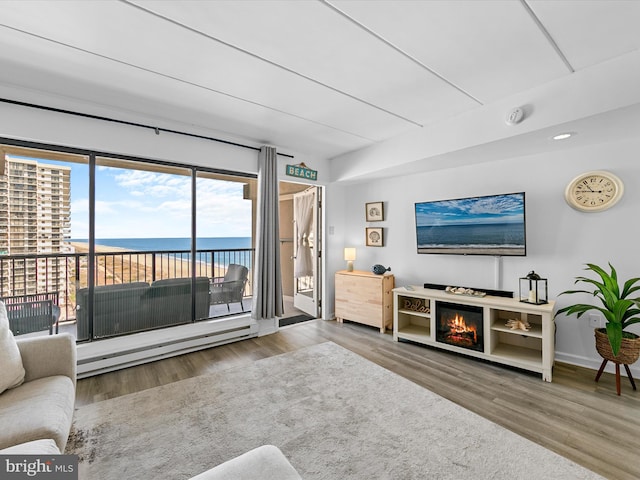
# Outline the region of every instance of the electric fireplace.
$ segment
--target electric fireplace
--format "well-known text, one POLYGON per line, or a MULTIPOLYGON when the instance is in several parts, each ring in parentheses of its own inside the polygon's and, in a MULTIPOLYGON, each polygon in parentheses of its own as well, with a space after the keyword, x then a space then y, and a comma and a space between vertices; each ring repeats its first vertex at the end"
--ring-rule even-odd
POLYGON ((483 327, 483 308, 478 306, 466 305, 437 301, 436 304, 436 341, 480 352, 484 352, 483 327))

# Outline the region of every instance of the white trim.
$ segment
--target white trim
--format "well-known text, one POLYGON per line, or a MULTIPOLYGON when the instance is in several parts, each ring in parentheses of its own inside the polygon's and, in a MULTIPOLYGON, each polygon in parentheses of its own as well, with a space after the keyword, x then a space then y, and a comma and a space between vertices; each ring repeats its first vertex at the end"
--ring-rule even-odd
MULTIPOLYGON (((564 353, 556 352, 555 355, 555 361, 591 369, 595 371, 599 370, 602 360, 603 359, 595 359, 587 357, 564 353)), ((640 367, 632 365, 629 367, 635 379, 640 377, 640 367)), ((614 364, 612 362, 608 362, 604 372, 615 374, 614 364)), ((620 368, 621 376, 626 376, 626 372, 624 368, 620 368)), ((594 380, 595 378, 595 372, 594 374, 594 380)))

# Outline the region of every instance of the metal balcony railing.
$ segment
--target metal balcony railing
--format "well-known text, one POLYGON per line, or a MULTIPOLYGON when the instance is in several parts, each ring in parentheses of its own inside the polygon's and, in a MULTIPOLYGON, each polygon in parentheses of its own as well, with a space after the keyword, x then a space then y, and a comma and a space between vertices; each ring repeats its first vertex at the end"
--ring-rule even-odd
MULTIPOLYGON (((88 269, 89 259, 88 253, 70 253, 27 255, 0 255, 0 294, 1 298, 48 293, 57 293, 60 311, 59 322, 78 323, 76 338, 80 341, 120 335, 215 317, 229 315, 227 307, 221 308, 210 307, 207 285, 225 276, 229 264, 240 264, 252 269, 253 259, 253 249, 226 249, 222 250, 197 250, 193 263, 190 251, 183 250, 169 251, 108 251, 96 253, 94 260, 94 291, 114 290, 121 291, 118 295, 94 297, 95 313, 97 317, 106 309, 113 314, 109 319, 101 318, 90 319, 86 315, 89 281, 88 269), (158 298, 148 301, 155 313, 151 316, 146 309, 144 314, 150 320, 131 326, 131 322, 119 321, 117 317, 140 317, 140 304, 144 302, 134 296, 127 300, 127 293, 158 281, 157 285, 165 285, 164 292, 173 295, 176 291, 171 285, 180 285, 181 293, 168 301, 167 307, 160 307, 158 298), (192 268, 195 268, 196 286, 196 319, 191 319, 190 299, 192 268), (178 322, 168 317, 164 323, 156 320, 159 315, 179 317, 178 322), (80 312, 78 307, 84 301, 85 311, 80 312), (186 297, 188 305, 181 303, 186 297), (105 301, 115 305, 103 305, 105 301)), ((246 301, 252 296, 251 273, 244 293, 246 301)), ((242 309, 247 310, 248 300, 242 309)))

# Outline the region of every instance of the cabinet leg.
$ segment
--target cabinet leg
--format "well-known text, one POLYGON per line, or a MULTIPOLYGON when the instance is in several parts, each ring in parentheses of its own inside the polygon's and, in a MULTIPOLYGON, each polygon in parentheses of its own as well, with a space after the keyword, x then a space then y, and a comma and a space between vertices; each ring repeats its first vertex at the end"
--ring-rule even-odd
POLYGON ((343 323, 343 319, 338 317, 337 319, 336 317, 337 322, 339 323, 343 323))

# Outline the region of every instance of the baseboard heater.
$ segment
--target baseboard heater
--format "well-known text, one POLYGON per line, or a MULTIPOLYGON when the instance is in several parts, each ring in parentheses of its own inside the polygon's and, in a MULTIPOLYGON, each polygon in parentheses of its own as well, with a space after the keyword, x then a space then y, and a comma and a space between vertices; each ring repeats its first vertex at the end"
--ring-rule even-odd
POLYGON ((77 345, 77 379, 84 378, 154 361, 258 336, 257 322, 248 316, 244 316, 190 324, 96 341, 77 345))

